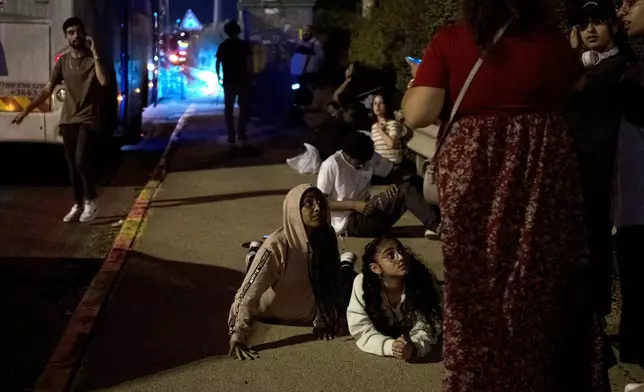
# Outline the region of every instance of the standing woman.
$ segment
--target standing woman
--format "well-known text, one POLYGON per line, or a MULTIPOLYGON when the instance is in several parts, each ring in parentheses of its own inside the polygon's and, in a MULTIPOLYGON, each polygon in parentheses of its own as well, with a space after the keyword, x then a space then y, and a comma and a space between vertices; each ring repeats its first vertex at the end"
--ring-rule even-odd
MULTIPOLYGON (((618 140, 616 187, 614 221, 617 231, 617 252, 622 298, 622 304, 620 326, 620 361, 644 365, 644 292, 642 285, 644 278, 644 252, 641 244, 644 237, 644 110, 642 98, 644 94, 644 65, 640 62, 632 62, 623 81, 624 96, 622 100, 625 112, 618 140)), ((624 24, 624 29, 629 38, 644 38, 644 2, 640 0, 629 0, 624 2, 619 14, 624 24)))
POLYGON ((560 111, 574 81, 578 64, 568 42, 557 28, 548 25, 550 10, 546 0, 461 0, 463 20, 438 32, 428 47, 402 104, 404 118, 411 130, 434 124, 445 108, 448 114, 478 58, 484 55, 484 61, 465 96, 438 156, 438 181, 441 211, 444 215, 442 234, 445 272, 444 335, 445 392, 548 392, 571 391, 598 392, 611 390, 604 361, 604 344, 598 319, 587 300, 589 266, 577 165, 569 133, 560 111), (493 39, 509 20, 509 26, 495 45, 493 39))

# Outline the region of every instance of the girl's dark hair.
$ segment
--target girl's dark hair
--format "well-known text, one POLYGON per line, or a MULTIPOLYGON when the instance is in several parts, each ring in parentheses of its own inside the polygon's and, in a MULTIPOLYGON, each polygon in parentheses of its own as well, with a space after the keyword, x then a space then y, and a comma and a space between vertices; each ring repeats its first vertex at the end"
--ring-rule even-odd
MULTIPOLYGON (((442 292, 435 274, 423 263, 419 257, 397 239, 382 237, 372 241, 366 246, 363 257, 363 297, 366 312, 376 329, 381 333, 396 338, 390 325, 382 306, 382 283, 380 277, 370 269, 370 264, 375 261, 379 247, 384 241, 389 240, 395 241, 398 249, 402 250, 409 266, 408 272, 404 279, 407 309, 411 314, 420 313, 433 330, 441 322, 443 314, 442 307, 442 292)), ((433 333, 439 333, 435 329, 433 333)))
MULTIPOLYGON (((385 113, 384 115, 387 120, 391 120, 395 119, 394 112, 394 106, 390 96, 385 94, 375 94, 373 97, 374 102, 376 97, 381 97, 385 106, 385 113)), ((370 114, 371 119, 374 124, 378 120, 374 112, 373 107, 373 100, 372 102, 370 114)))
MULTIPOLYGON (((311 257, 309 263, 309 277, 313 290, 317 308, 324 314, 327 319, 333 318, 337 315, 336 308, 339 297, 336 290, 339 278, 340 262, 340 257, 338 248, 337 237, 335 231, 328 223, 313 230, 310 235, 309 242, 311 249, 311 257)), ((325 199, 322 192, 316 189, 317 194, 316 199, 324 201, 325 199)))
POLYGON ((506 22, 512 18, 513 22, 508 30, 518 30, 527 25, 542 24, 548 23, 552 14, 549 0, 460 0, 460 7, 461 17, 468 22, 473 31, 476 43, 482 50, 486 50, 490 48, 495 34, 506 22))

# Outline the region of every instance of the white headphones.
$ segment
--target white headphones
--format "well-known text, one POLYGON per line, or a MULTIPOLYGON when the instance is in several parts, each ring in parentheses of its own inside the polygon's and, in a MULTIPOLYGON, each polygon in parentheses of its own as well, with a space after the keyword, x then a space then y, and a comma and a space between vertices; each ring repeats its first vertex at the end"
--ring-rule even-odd
POLYGON ((583 65, 587 68, 591 68, 597 65, 603 60, 607 59, 619 53, 619 47, 615 47, 610 50, 606 52, 601 53, 594 51, 587 51, 582 54, 582 61, 583 65))

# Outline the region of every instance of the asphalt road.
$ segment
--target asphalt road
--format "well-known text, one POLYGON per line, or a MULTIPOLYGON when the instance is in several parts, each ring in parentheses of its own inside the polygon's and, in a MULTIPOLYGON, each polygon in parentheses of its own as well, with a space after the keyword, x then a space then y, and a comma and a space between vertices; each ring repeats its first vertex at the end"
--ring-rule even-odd
POLYGON ((0 319, 0 392, 30 391, 55 347, 69 317, 74 310, 109 249, 119 228, 119 221, 124 218, 162 152, 168 139, 160 137, 126 152, 113 149, 105 153, 95 155, 100 181, 99 199, 101 210, 97 219, 90 224, 65 224, 61 220, 73 203, 62 146, 37 144, 0 144, 0 319))

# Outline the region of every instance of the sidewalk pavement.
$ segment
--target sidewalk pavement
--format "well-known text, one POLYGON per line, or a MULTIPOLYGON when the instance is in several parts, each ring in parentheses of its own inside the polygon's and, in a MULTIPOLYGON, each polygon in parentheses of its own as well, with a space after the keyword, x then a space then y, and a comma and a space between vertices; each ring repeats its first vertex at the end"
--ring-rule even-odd
MULTIPOLYGON (((153 202, 132 251, 128 256, 120 277, 100 318, 72 389, 78 391, 103 389, 117 391, 245 391, 251 389, 262 391, 378 391, 387 390, 435 392, 440 390, 442 366, 435 357, 433 363, 407 364, 392 358, 380 358, 360 352, 350 337, 340 338, 330 342, 312 341, 311 328, 290 327, 257 323, 251 343, 259 349, 261 358, 254 361, 239 362, 228 358, 227 318, 232 299, 243 278, 245 249, 240 246, 244 242, 260 238, 281 226, 283 198, 291 187, 304 182, 315 182, 315 176, 300 175, 284 164, 285 159, 299 153, 303 140, 301 134, 285 131, 274 133, 253 129, 249 134, 263 153, 258 155, 232 158, 226 151, 223 118, 219 116, 197 118, 188 122, 170 159, 169 171, 153 202)), ((424 257, 430 267, 442 278, 440 244, 421 238, 403 238, 404 242, 424 257)), ((423 231, 413 217, 406 215, 399 224, 413 235, 421 235, 423 231)), ((345 248, 360 255, 368 239, 346 239, 345 248)), ((614 391, 622 391, 628 380, 618 371, 613 373, 614 391)))

